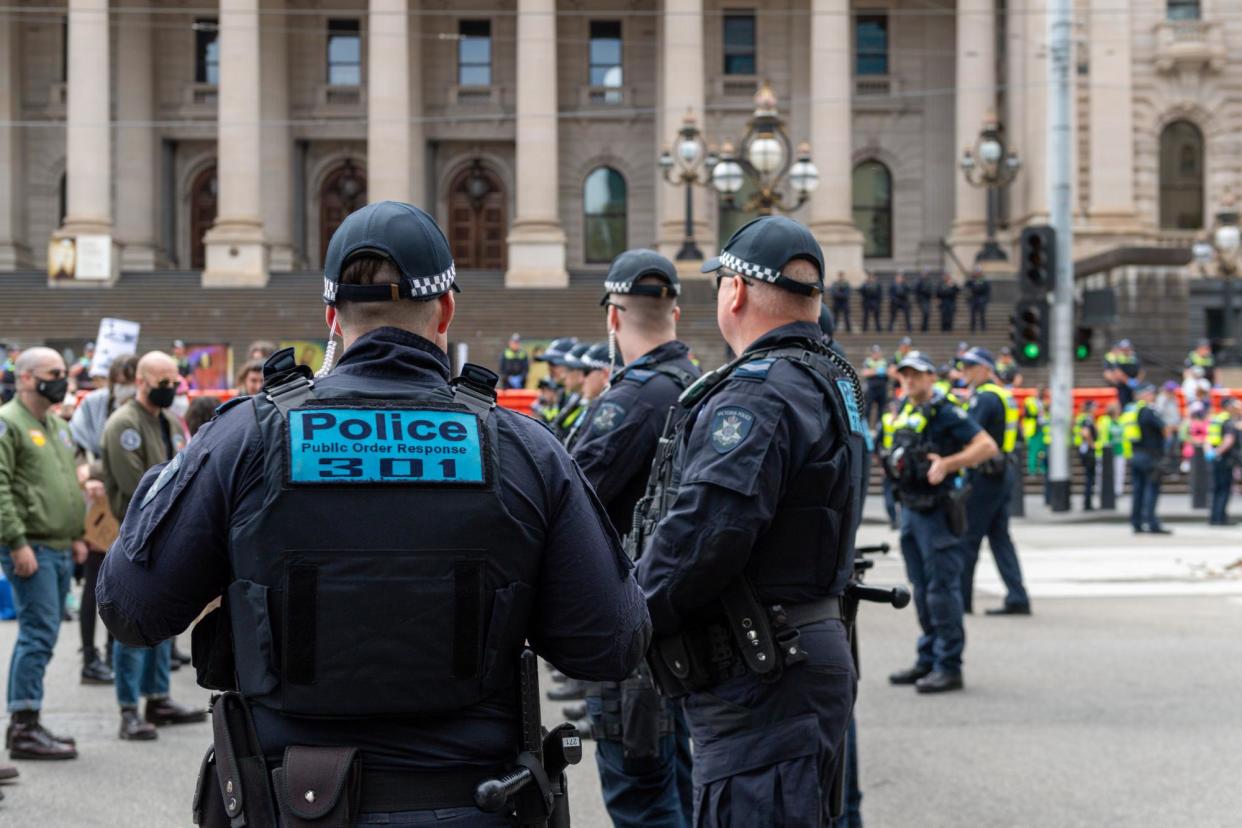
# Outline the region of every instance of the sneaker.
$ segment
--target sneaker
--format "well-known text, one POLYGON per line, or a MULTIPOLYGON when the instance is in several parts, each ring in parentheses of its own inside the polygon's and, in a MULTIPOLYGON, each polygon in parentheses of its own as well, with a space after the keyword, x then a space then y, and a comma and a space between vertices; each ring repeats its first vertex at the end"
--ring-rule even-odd
POLYGON ((81 683, 85 685, 113 685, 115 680, 113 671, 100 659, 96 658, 83 666, 80 677, 81 683))

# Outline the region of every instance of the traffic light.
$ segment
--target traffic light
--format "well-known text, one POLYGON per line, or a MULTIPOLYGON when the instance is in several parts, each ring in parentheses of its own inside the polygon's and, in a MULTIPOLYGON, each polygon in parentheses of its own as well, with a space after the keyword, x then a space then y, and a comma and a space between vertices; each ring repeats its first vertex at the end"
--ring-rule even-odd
POLYGON ((1048 303, 1042 299, 1023 299, 1018 302, 1011 320, 1011 350, 1017 362, 1026 365, 1039 365, 1044 363, 1048 356, 1049 327, 1051 321, 1048 303))
POLYGON ((1091 350, 1092 328, 1078 327, 1075 331, 1074 356, 1076 361, 1084 361, 1090 358, 1091 354, 1091 350))
POLYGON ((1056 278, 1056 238, 1054 229, 1046 224, 1024 228, 1020 238, 1020 259, 1018 279, 1020 293, 1024 298, 1041 298, 1054 289, 1056 278))

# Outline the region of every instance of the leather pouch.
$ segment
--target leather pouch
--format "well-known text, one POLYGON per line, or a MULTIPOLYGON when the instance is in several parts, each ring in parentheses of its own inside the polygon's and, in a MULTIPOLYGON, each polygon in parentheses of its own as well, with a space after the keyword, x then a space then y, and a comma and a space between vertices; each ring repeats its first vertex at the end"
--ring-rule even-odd
POLYGON ((231 824, 225 811, 219 788, 216 767, 215 751, 214 747, 209 747, 202 761, 195 790, 193 804, 193 823, 201 828, 229 828, 231 824))
POLYGON ((282 766, 271 773, 278 807, 284 828, 351 828, 356 820, 361 790, 361 765, 356 748, 291 746, 286 749, 282 766))

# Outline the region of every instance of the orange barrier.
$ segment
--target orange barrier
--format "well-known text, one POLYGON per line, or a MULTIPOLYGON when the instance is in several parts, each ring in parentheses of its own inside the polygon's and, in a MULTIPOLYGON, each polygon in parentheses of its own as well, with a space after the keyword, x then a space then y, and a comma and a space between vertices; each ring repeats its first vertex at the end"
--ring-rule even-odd
MULTIPOLYGON (((1097 413, 1103 413, 1107 405, 1117 400, 1116 389, 1109 387, 1074 388, 1073 393, 1074 398, 1073 411, 1076 416, 1086 401, 1091 400, 1095 402, 1097 413)), ((1230 396, 1242 399, 1242 389, 1215 388, 1211 390, 1212 411, 1219 411, 1223 399, 1230 396)), ((1012 389, 1019 406, 1035 393, 1036 389, 1024 387, 1012 389)), ((1180 409, 1185 413, 1186 403, 1179 386, 1177 393, 1180 409)))
POLYGON ((504 407, 528 415, 532 415, 532 407, 539 395, 538 390, 524 389, 504 389, 497 392, 498 404, 504 407))

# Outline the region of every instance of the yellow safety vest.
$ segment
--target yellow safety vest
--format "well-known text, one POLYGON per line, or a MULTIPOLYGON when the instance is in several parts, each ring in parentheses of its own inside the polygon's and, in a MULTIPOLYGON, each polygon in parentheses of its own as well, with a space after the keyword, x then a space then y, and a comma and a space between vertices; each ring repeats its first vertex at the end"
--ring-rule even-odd
POLYGON ((1022 431, 1024 439, 1028 444, 1035 435, 1038 428, 1039 406, 1038 400, 1033 396, 1029 396, 1023 401, 1022 422, 1022 431))
POLYGON ((890 412, 886 412, 881 416, 882 435, 881 446, 884 453, 892 450, 893 438, 895 431, 895 423, 897 418, 897 414, 890 412))
POLYGON ((976 393, 993 393, 1000 398, 1005 408, 1005 425, 1003 443, 1000 447, 1005 454, 1012 453, 1016 447, 1019 418, 1019 410, 1015 399, 1011 392, 1003 387, 990 382, 981 385, 976 389, 976 393))
MULTIPOLYGON (((1082 432, 1085 427, 1093 422, 1090 414, 1086 412, 1080 412, 1076 417, 1074 423, 1074 435, 1073 444, 1076 448, 1081 447, 1083 440, 1082 432)), ((1100 439, 1098 429, 1097 430, 1096 441, 1097 447, 1100 439)))
POLYGON ((1124 457, 1131 458, 1134 444, 1140 441, 1142 437, 1141 427, 1139 423, 1139 415, 1141 410, 1146 407, 1146 402, 1140 401, 1127 408, 1119 418, 1123 431, 1122 435, 1124 457))
POLYGON ((1228 412, 1222 411, 1215 415, 1210 422, 1207 435, 1207 444, 1214 448, 1218 447, 1223 443, 1224 435, 1223 433, 1225 424, 1230 421, 1231 416, 1228 412))
POLYGON ((898 431, 905 430, 911 430, 919 434, 926 428, 928 421, 926 417, 911 401, 907 401, 892 422, 892 430, 894 434, 898 431))
POLYGON ((1196 351, 1191 351, 1188 356, 1188 360, 1192 366, 1202 367, 1206 369, 1214 367, 1214 356, 1210 354, 1206 356, 1199 355, 1196 351))

